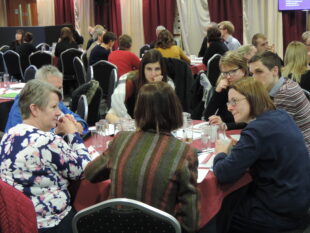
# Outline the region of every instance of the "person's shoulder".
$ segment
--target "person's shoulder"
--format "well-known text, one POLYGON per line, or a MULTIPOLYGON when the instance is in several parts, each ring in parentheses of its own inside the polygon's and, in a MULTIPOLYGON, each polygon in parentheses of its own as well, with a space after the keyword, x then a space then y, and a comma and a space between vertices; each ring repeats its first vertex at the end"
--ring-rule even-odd
POLYGON ((285 80, 279 90, 279 92, 283 93, 287 93, 285 94, 289 95, 293 93, 298 93, 303 94, 303 90, 302 89, 298 83, 290 79, 285 79, 285 80))

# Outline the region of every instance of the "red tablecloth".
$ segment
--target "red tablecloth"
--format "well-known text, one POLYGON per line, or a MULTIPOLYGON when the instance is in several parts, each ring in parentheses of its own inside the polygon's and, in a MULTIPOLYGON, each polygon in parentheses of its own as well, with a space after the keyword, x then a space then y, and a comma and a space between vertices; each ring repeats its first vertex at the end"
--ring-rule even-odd
MULTIPOLYGON (((248 173, 244 175, 241 179, 236 182, 232 184, 221 185, 217 183, 216 177, 212 171, 210 171, 205 178, 198 186, 200 193, 201 198, 199 207, 200 207, 200 225, 201 227, 208 223, 219 211, 223 200, 227 195, 245 185, 251 182, 252 178, 248 173)), ((77 211, 85 208, 89 206, 108 199, 109 194, 109 190, 110 180, 93 184, 85 180, 80 181, 82 182, 73 182, 70 187, 71 193, 76 196, 73 199, 73 205, 77 211)), ((202 144, 200 139, 195 141, 194 141, 192 145, 200 150, 202 148, 202 144)), ((240 130, 235 130, 233 131, 227 131, 227 135, 240 133, 240 130)), ((104 137, 104 146, 109 141, 113 139, 112 137, 104 137)), ((91 145, 91 138, 84 143, 88 146, 91 145)))
POLYGON ((202 63, 198 64, 192 65, 190 67, 193 75, 199 74, 197 73, 201 70, 202 70, 206 71, 207 69, 207 67, 202 63))

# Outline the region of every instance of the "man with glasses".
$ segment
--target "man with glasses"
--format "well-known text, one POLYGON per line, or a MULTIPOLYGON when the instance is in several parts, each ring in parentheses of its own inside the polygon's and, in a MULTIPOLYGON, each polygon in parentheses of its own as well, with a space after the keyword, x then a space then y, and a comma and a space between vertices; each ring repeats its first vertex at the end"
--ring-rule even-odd
MULTIPOLYGON (((36 72, 35 78, 49 83, 51 84, 62 91, 63 85, 63 75, 56 67, 51 65, 46 65, 48 66, 43 66, 38 70, 36 72)), ((16 125, 20 123, 22 123, 22 119, 19 107, 19 95, 15 97, 14 103, 11 108, 6 126, 5 131, 6 132, 11 128, 16 125)), ((67 108, 62 101, 60 102, 59 103, 59 108, 63 114, 72 115, 71 120, 74 121, 78 129, 80 134, 85 134, 88 130, 88 126, 86 122, 78 115, 74 113, 67 108)), ((57 132, 56 130, 56 133, 63 133, 61 132, 57 132)))
POLYGON ((286 110, 292 117, 303 134, 308 151, 310 152, 310 103, 299 84, 287 78, 281 77, 281 71, 282 65, 281 60, 278 55, 269 51, 267 51, 261 54, 253 56, 249 61, 249 65, 250 71, 255 79, 263 83, 269 94, 273 100, 276 107, 280 109, 286 110))
POLYGON ((229 21, 223 21, 218 24, 219 29, 221 32, 221 36, 224 41, 225 44, 229 50, 234 50, 238 49, 241 46, 239 41, 231 35, 234 33, 235 29, 233 24, 229 21))

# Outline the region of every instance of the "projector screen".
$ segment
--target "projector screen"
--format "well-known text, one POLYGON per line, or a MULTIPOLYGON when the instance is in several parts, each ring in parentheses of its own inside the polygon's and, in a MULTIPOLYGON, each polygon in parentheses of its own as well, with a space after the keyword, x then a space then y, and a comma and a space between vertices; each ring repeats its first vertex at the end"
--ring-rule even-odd
POLYGON ((292 10, 310 10, 310 0, 278 0, 278 7, 279 11, 292 10))

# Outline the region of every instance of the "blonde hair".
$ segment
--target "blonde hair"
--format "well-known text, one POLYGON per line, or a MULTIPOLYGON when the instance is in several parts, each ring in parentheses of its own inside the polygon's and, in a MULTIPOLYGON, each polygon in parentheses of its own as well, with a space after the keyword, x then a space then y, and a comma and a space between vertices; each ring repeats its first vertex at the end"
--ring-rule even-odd
POLYGON ((289 77, 290 74, 291 76, 290 78, 299 83, 301 79, 302 74, 304 74, 307 70, 307 65, 308 61, 307 50, 306 46, 302 43, 298 41, 291 41, 287 47, 284 59, 284 66, 282 69, 282 73, 284 77, 289 77))
POLYGON ((219 23, 218 26, 220 26, 218 27, 223 26, 223 29, 226 29, 229 34, 233 34, 235 30, 235 28, 233 24, 229 21, 223 21, 219 23))
POLYGON ((251 50, 255 48, 256 49, 254 45, 250 44, 248 45, 244 45, 238 48, 236 51, 240 56, 244 57, 250 53, 253 51, 251 50))

